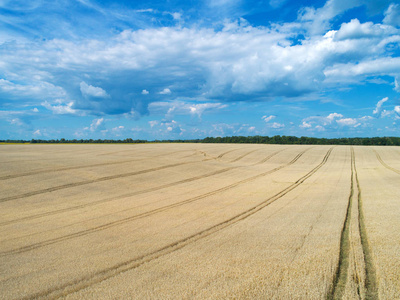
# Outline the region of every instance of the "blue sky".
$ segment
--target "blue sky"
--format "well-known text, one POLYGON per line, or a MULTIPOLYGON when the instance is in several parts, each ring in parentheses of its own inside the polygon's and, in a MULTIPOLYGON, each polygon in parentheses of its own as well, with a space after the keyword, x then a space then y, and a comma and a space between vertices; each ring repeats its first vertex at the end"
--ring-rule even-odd
POLYGON ((328 137, 400 136, 400 2, 392 0, 348 0, 308 1, 286 0, 251 1, 229 0, 177 1, 21 0, 0 0, 0 139, 87 139, 91 138, 114 139, 184 139, 238 135, 284 135, 328 137))

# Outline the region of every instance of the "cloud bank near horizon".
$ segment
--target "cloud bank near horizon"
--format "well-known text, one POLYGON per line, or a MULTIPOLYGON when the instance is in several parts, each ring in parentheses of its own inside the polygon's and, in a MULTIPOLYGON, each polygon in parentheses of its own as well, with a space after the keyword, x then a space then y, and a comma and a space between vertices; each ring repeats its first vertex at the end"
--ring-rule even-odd
MULTIPOLYGON (((311 106, 320 103, 335 102, 346 91, 373 85, 386 86, 393 93, 380 98, 396 99, 399 90, 400 62, 400 5, 389 1, 329 0, 321 7, 304 6, 294 7, 295 17, 267 22, 251 21, 251 10, 237 1, 209 1, 206 8, 213 8, 213 14, 199 17, 181 3, 167 11, 164 7, 131 8, 123 11, 123 6, 110 9, 94 1, 79 1, 74 11, 87 17, 74 26, 68 14, 63 15, 60 24, 55 23, 55 15, 62 7, 52 4, 45 7, 42 1, 32 1, 29 7, 24 7, 21 1, 2 1, 0 9, 13 12, 1 19, 6 28, 0 46, 0 91, 2 114, 10 125, 24 124, 26 130, 34 132, 35 118, 44 114, 61 117, 79 117, 87 123, 104 118, 104 124, 120 119, 138 121, 149 117, 158 118, 159 125, 172 120, 174 114, 186 115, 184 127, 194 123, 206 133, 211 131, 213 124, 203 122, 202 114, 218 113, 226 123, 237 124, 223 114, 243 102, 250 107, 264 103, 265 110, 273 109, 272 103, 294 103, 311 113, 331 115, 325 111, 317 111, 311 106), (348 11, 365 8, 366 14, 344 16, 348 11), (33 15, 51 11, 46 19, 38 22, 33 15), (100 17, 105 20, 105 33, 95 27, 100 17), (51 24, 57 33, 53 35, 43 28, 51 24), (369 14, 380 21, 363 21, 369 14), (160 108, 169 106, 170 114, 160 108), (25 21, 20 14, 28 16, 25 21), (179 108, 172 109, 179 102, 179 108)), ((313 127, 318 117, 293 114, 292 118, 269 123, 264 119, 264 127, 254 133, 275 129, 295 134, 308 131, 323 132, 327 125, 361 127, 363 115, 347 116, 332 122, 321 121, 313 127)), ((391 119, 396 123, 395 99, 378 103, 372 115, 391 119), (391 105, 389 110, 382 109, 384 102, 391 105)), ((361 106, 362 101, 339 100, 341 106, 361 106)), ((278 3, 268 5, 271 11, 279 9, 278 3)), ((270 111, 271 116, 280 116, 279 111, 270 111)), ((269 112, 265 111, 257 115, 257 120, 269 112)), ((73 6, 73 1, 67 1, 65 5, 73 6)), ((179 130, 180 135, 191 130, 179 130)), ((251 119, 247 118, 240 123, 248 123, 251 119)), ((376 97, 369 102, 378 102, 376 97)))

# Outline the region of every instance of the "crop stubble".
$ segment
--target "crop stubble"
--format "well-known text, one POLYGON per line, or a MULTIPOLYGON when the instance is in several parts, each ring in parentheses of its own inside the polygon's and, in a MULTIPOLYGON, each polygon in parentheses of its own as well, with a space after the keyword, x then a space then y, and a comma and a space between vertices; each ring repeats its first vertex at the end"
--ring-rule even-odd
POLYGON ((0 243, 0 291, 2 298, 127 298, 224 298, 228 297, 245 298, 376 298, 378 294, 383 299, 399 297, 398 276, 400 270, 397 252, 400 236, 381 230, 400 224, 394 213, 399 211, 394 185, 399 183, 398 162, 387 160, 386 148, 351 147, 178 144, 153 145, 88 145, 73 147, 61 145, 1 147, 0 156, 21 158, 8 175, 5 169, 1 170, 0 184, 9 192, 1 198, 0 243), (386 197, 379 199, 379 188, 369 180, 375 176, 387 185, 386 197), (25 167, 27 155, 35 158, 32 163, 40 162, 42 155, 50 162, 25 167), (385 222, 383 229, 378 222, 385 222), (383 217, 389 212, 389 220, 383 217))

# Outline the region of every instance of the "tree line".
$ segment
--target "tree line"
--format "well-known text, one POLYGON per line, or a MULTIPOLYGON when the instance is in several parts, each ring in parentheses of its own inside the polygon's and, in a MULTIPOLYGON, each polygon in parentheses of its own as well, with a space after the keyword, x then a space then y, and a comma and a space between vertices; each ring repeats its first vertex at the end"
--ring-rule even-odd
POLYGON ((3 143, 18 143, 41 144, 114 144, 118 143, 127 144, 154 143, 237 143, 260 144, 287 144, 310 145, 393 145, 400 146, 400 137, 372 137, 363 138, 359 137, 353 138, 325 138, 286 136, 277 135, 272 137, 264 136, 239 136, 217 137, 207 137, 203 139, 191 139, 185 140, 181 139, 171 140, 154 140, 150 141, 146 140, 127 138, 122 140, 106 139, 53 139, 45 140, 41 139, 21 140, 23 139, 13 140, 9 139, 5 140, 0 140, 3 143))

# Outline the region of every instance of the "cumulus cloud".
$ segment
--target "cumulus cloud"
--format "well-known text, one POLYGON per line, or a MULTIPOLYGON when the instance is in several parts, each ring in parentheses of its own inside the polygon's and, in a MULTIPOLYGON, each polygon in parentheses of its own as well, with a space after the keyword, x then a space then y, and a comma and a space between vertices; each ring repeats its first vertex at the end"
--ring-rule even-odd
POLYGON ((348 23, 343 23, 338 31, 336 32, 335 37, 338 40, 369 38, 388 36, 389 35, 398 33, 398 30, 390 26, 383 25, 379 24, 373 24, 372 22, 368 22, 361 24, 358 19, 353 19, 348 23))
POLYGON ((101 97, 99 98, 109 97, 109 96, 106 91, 99 87, 91 86, 93 85, 89 85, 85 82, 83 80, 80 84, 80 90, 83 96, 86 97, 101 97))
POLYGON ((338 120, 343 118, 343 115, 335 112, 325 116, 311 116, 306 118, 302 120, 302 124, 298 126, 303 129, 311 129, 314 125, 314 127, 319 126, 318 128, 321 132, 321 127, 329 126, 334 123, 338 120))
POLYGON ((285 125, 280 123, 275 122, 271 124, 271 127, 275 129, 280 129, 285 127, 285 125))
POLYGON ((74 104, 73 100, 67 103, 63 103, 63 101, 59 99, 54 102, 56 102, 55 105, 50 104, 48 101, 41 103, 42 106, 51 111, 55 114, 72 114, 74 115, 79 114, 81 113, 77 110, 73 108, 74 104))
POLYGON ((306 122, 307 121, 303 121, 301 125, 299 125, 300 128, 307 129, 312 127, 312 125, 311 124, 306 122))
POLYGON ((390 98, 386 97, 377 102, 376 107, 373 112, 373 114, 377 116, 378 117, 380 117, 382 112, 382 107, 385 102, 390 98))
POLYGON ((162 95, 167 95, 171 94, 171 90, 168 88, 167 88, 163 89, 163 90, 158 93, 162 95))
MULTIPOLYGON (((339 31, 323 35, 313 35, 293 46, 289 40, 303 26, 296 23, 263 27, 254 27, 245 22, 227 22, 224 31, 208 28, 163 27, 138 30, 126 30, 106 40, 81 39, 77 40, 54 39, 37 43, 36 48, 24 43, 17 47, 12 45, 2 51, 0 64, 12 74, 24 74, 20 68, 21 64, 32 74, 40 74, 43 86, 40 93, 47 101, 51 97, 63 98, 66 103, 73 100, 75 109, 85 110, 92 114, 125 114, 134 111, 138 115, 148 114, 148 103, 160 101, 166 95, 195 99, 201 97, 207 101, 211 99, 223 102, 242 100, 251 101, 270 100, 277 96, 290 97, 300 97, 320 91, 331 81, 348 83, 350 78, 361 76, 398 74, 399 66, 398 58, 385 55, 386 45, 400 40, 400 36, 392 26, 367 23, 362 24, 356 19, 349 23, 345 23, 339 31), (160 91, 152 97, 143 97, 149 93, 143 86, 160 91), (84 81, 75 78, 82 78, 81 69, 86 72, 84 81), (349 38, 361 35, 366 38, 349 38), (132 81, 134 77, 142 80, 132 81), (381 38, 375 38, 379 33, 381 38)), ((30 94, 38 82, 15 85, 8 79, 1 79, 0 86, 1 91, 22 95, 30 94)), ((319 13, 333 16, 345 8, 337 9, 333 1, 328 1, 323 11, 310 10, 302 15, 305 19, 316 18, 319 13)))
POLYGON ((357 124, 357 120, 352 118, 344 118, 342 119, 336 120, 337 123, 342 126, 350 126, 355 125, 357 124))

